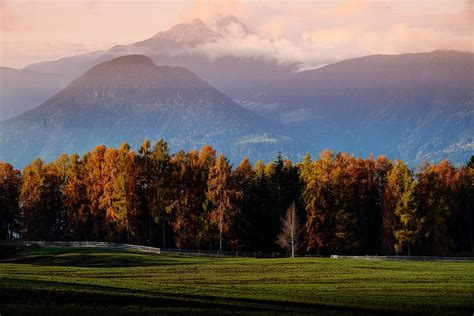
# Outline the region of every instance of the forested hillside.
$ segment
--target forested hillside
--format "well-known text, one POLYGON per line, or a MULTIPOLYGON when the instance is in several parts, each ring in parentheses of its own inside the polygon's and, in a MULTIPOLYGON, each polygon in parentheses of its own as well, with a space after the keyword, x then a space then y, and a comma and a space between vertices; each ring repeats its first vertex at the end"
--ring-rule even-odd
POLYGON ((456 168, 446 160, 436 164, 423 164, 414 172, 402 161, 392 161, 383 156, 364 158, 355 157, 348 154, 323 151, 316 160, 307 155, 303 162, 294 163, 280 156, 267 164, 259 161, 254 165, 245 157, 238 166, 231 166, 225 156, 207 145, 196 151, 170 153, 167 143, 161 140, 153 145, 146 139, 136 153, 126 143, 117 148, 97 147, 82 157, 62 155, 51 164, 36 159, 21 172, 5 162, 0 163, 0 239, 49 240, 88 240, 124 242, 172 248, 218 250, 222 242, 222 250, 271 251, 288 251, 279 247, 276 242, 285 232, 282 218, 291 204, 295 202, 296 218, 294 237, 300 254, 395 254, 446 255, 473 250, 474 157, 464 166, 456 168))

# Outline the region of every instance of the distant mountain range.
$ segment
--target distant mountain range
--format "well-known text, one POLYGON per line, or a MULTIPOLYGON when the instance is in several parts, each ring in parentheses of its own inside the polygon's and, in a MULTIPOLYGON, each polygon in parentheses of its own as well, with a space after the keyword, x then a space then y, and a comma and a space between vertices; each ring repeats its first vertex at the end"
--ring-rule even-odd
POLYGON ((269 160, 280 150, 290 158, 300 160, 307 150, 314 155, 324 148, 346 151, 362 155, 385 154, 392 158, 404 159, 414 166, 425 159, 436 161, 445 158, 462 164, 474 151, 474 54, 454 51, 436 51, 429 53, 393 55, 375 55, 341 61, 317 69, 298 71, 304 65, 298 61, 284 63, 267 56, 249 56, 213 51, 217 44, 241 38, 258 36, 235 17, 227 16, 208 26, 198 19, 177 25, 146 40, 128 45, 116 46, 107 51, 79 55, 31 65, 22 70, 1 69, 0 128, 0 160, 15 161, 20 167, 38 155, 49 160, 62 152, 82 152, 102 143, 113 146, 125 140, 136 146, 145 137, 152 139, 165 137, 175 149, 197 147, 207 142, 225 152, 236 162, 244 155, 269 160))
POLYGON ((4 67, 0 67, 0 121, 8 119, 25 112, 52 96, 67 85, 69 80, 62 75, 54 74, 46 74, 28 70, 21 70, 4 67))
POLYGON ((301 72, 291 75, 285 81, 246 103, 246 107, 266 117, 272 117, 281 123, 295 138, 306 144, 311 152, 317 152, 325 148, 356 153, 361 155, 376 154, 385 154, 394 158, 401 158, 413 164, 418 164, 425 160, 437 161, 446 157, 455 162, 463 162, 474 153, 474 54, 454 51, 436 51, 429 53, 393 55, 376 55, 342 61, 319 69, 301 72))
POLYGON ((233 16, 228 16, 217 20, 214 24, 209 26, 200 20, 196 19, 188 23, 179 24, 166 31, 160 32, 148 39, 127 45, 117 45, 106 51, 72 56, 53 61, 36 63, 24 68, 34 72, 61 74, 73 80, 93 66, 120 56, 132 54, 140 54, 148 56, 158 65, 180 66, 189 69, 227 95, 235 99, 245 99, 263 91, 268 87, 298 69, 303 64, 297 61, 283 64, 278 60, 262 56, 243 56, 229 52, 218 52, 212 47, 207 46, 221 42, 224 47, 228 40, 234 40, 256 35, 249 30, 243 23, 233 16))
POLYGON ((283 137, 275 134, 269 134, 275 129, 263 118, 245 109, 186 69, 181 67, 157 66, 148 57, 137 55, 128 55, 95 66, 54 96, 39 106, 21 115, 4 122, 0 123, 0 160, 6 160, 21 166, 40 156, 48 160, 56 158, 59 154, 77 152, 81 154, 99 144, 114 146, 126 141, 136 149, 145 138, 155 140, 164 137, 170 144, 173 150, 197 148, 209 143, 232 157, 248 154, 260 158, 270 159, 287 140, 283 137))

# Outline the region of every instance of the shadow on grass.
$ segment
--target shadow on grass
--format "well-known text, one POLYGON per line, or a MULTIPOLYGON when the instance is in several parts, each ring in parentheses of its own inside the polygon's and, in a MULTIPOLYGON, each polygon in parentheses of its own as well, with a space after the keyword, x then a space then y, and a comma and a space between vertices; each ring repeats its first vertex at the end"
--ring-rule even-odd
POLYGON ((14 257, 15 256, 22 251, 24 250, 22 249, 17 247, 7 246, 0 246, 0 260, 2 260, 14 257))
POLYGON ((47 266, 91 267, 99 268, 110 267, 127 267, 152 266, 191 265, 197 263, 205 263, 207 259, 197 258, 192 260, 176 257, 164 256, 157 254, 95 248, 38 248, 36 249, 29 249, 22 252, 11 258, 0 261, 4 263, 27 264, 47 266))
POLYGON ((264 313, 278 314, 282 313, 299 314, 339 314, 368 315, 382 313, 386 315, 399 314, 387 310, 381 311, 351 307, 336 306, 313 303, 302 303, 261 299, 216 297, 204 295, 163 293, 118 288, 107 286, 84 284, 75 284, 63 282, 31 280, 25 280, 13 278, 0 278, 0 305, 18 306, 20 312, 23 306, 42 305, 49 304, 55 306, 86 306, 99 309, 109 306, 114 309, 125 309, 133 306, 146 309, 161 308, 177 308, 185 313, 197 310, 209 313, 220 313, 219 311, 232 311, 240 313, 264 313))

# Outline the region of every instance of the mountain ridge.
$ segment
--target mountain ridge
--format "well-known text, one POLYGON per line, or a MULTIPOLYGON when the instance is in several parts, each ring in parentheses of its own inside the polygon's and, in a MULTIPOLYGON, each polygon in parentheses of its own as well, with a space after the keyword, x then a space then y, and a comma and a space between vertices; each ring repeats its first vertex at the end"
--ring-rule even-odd
POLYGON ((63 73, 72 80, 96 64, 115 58, 121 55, 139 54, 149 56, 157 64, 175 66, 181 66, 189 69, 230 97, 238 100, 248 98, 263 90, 268 86, 278 81, 292 72, 297 71, 302 63, 298 61, 283 64, 277 59, 259 56, 241 56, 232 54, 228 52, 218 56, 210 56, 206 51, 205 45, 219 41, 224 42, 236 35, 231 32, 218 33, 214 27, 221 21, 223 25, 240 25, 246 35, 254 34, 247 26, 235 17, 224 16, 209 26, 200 20, 193 21, 176 25, 167 30, 159 32, 147 39, 126 45, 117 45, 108 50, 94 53, 78 55, 57 60, 37 63, 26 66, 25 69, 58 73, 63 73))
MULTIPOLYGON (((423 53, 411 53, 391 55, 377 54, 347 59, 315 69, 297 71, 299 64, 283 64, 255 56, 241 58, 230 55, 218 55, 214 60, 204 55, 206 43, 212 48, 216 42, 228 39, 234 40, 248 35, 257 36, 235 17, 225 16, 208 25, 199 20, 183 23, 158 33, 144 41, 114 47, 107 51, 78 55, 27 67, 34 71, 62 72, 72 80, 98 65, 123 55, 137 54, 146 56, 158 67, 184 67, 219 91, 226 104, 236 103, 248 110, 241 113, 253 128, 259 127, 258 136, 264 133, 284 135, 290 139, 291 147, 289 158, 300 159, 300 154, 309 151, 314 154, 325 148, 337 151, 347 151, 358 155, 385 154, 393 158, 402 158, 414 166, 426 158, 434 161, 447 157, 455 162, 465 161, 467 155, 474 152, 473 130, 474 120, 472 116, 474 76, 473 53, 445 50, 439 50, 423 53)), ((94 91, 84 83, 80 87, 90 89, 92 102, 99 97, 116 102, 127 99, 128 104, 138 103, 124 95, 128 88, 106 87, 118 82, 115 74, 103 76, 100 90, 94 91), (110 88, 113 93, 105 93, 110 88)), ((133 87, 137 92, 147 88, 149 98, 154 97, 147 82, 136 78, 135 82, 142 87, 133 87)), ((172 93, 166 97, 176 103, 177 95, 172 93)), ((167 103, 160 98, 166 95, 164 87, 157 102, 167 103)), ((192 90, 184 84, 180 96, 185 96, 185 89, 192 90)), ((279 143, 278 139, 270 137, 259 137, 279 143)), ((20 84, 16 95, 21 96, 23 92, 20 84)), ((133 77, 134 69, 123 71, 133 77)), ((78 98, 85 97, 79 93, 78 98)), ((149 101, 146 106, 152 106, 149 101)))
POLYGON ((271 125, 265 126, 264 119, 238 105, 232 100, 188 70, 181 67, 157 66, 147 57, 137 55, 121 57, 95 66, 54 96, 36 108, 0 124, 0 160, 5 160, 22 166, 39 156, 47 160, 55 159, 61 153, 82 153, 99 144, 114 146, 126 141, 136 148, 144 138, 155 139, 164 138, 169 142, 172 149, 198 148, 208 143, 238 160, 240 155, 255 153, 255 147, 265 147, 272 157, 278 150, 278 138, 284 140, 280 135, 270 136, 271 125))
POLYGON ((428 53, 403 54, 394 56, 386 55, 372 55, 343 61, 314 70, 309 70, 295 74, 278 86, 248 103, 248 108, 264 116, 271 115, 293 132, 293 138, 302 138, 323 135, 318 144, 313 142, 312 151, 318 151, 326 147, 366 155, 373 153, 402 158, 412 164, 420 164, 424 159, 433 160, 449 158, 455 161, 463 161, 474 149, 473 87, 474 83, 474 53, 442 50, 428 53), (448 147, 459 142, 458 152, 446 152, 448 147), (438 132, 435 126, 444 126, 442 130, 438 132))

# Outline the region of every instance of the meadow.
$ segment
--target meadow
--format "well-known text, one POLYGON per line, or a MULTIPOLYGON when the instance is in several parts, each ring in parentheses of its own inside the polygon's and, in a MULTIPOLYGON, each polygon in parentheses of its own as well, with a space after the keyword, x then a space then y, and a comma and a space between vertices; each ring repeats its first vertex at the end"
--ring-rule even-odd
POLYGON ((53 315, 70 314, 110 314, 114 315, 147 314, 309 314, 450 314, 471 315, 474 310, 474 263, 444 262, 418 262, 343 260, 324 258, 266 259, 185 257, 136 252, 86 248, 38 248, 28 249, 0 261, 0 315, 43 314, 53 315))

